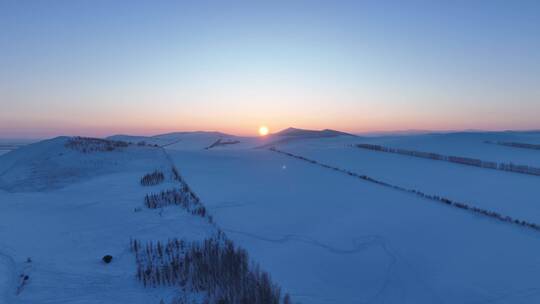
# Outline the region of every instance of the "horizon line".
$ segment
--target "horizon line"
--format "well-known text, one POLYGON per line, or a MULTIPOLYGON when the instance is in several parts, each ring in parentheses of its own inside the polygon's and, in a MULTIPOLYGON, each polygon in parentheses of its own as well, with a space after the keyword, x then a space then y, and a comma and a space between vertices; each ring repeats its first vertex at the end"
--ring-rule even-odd
MULTIPOLYGON (((514 132, 540 132, 540 128, 526 129, 473 129, 469 128, 465 129, 407 129, 385 130, 363 131, 345 131, 331 128, 315 129, 307 129, 295 127, 288 127, 269 134, 270 135, 276 134, 289 128, 314 131, 333 130, 347 133, 355 135, 378 135, 382 136, 401 135, 405 136, 408 135, 452 133, 491 133, 514 132)), ((249 135, 236 134, 217 130, 206 130, 196 129, 194 130, 172 130, 161 133, 144 135, 144 133, 125 133, 121 132, 100 136, 94 134, 83 132, 80 134, 60 133, 56 135, 38 136, 25 136, 15 137, 9 136, 5 137, 0 134, 0 140, 45 140, 65 136, 69 137, 74 136, 105 138, 115 136, 129 136, 154 137, 177 133, 221 133, 228 136, 245 137, 259 137, 257 134, 249 135)))

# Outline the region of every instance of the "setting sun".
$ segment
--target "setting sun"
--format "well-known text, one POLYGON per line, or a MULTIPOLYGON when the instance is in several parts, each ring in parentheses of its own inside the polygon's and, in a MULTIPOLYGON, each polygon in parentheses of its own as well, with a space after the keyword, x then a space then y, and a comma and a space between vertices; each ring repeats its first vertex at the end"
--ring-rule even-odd
POLYGON ((268 127, 264 126, 261 126, 258 131, 260 136, 264 136, 268 134, 269 132, 269 131, 268 127))

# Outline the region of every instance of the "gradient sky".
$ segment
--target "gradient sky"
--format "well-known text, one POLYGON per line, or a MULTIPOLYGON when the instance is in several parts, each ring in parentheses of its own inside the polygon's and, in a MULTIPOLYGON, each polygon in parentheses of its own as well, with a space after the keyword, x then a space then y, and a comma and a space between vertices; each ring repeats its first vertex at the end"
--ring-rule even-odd
POLYGON ((259 125, 266 124, 273 131, 290 126, 309 128, 333 128, 351 132, 410 129, 540 129, 540 1, 160 1, 50 1, 0 0, 0 137, 44 137, 63 134, 108 135, 116 133, 149 134, 179 130, 217 130, 239 134, 255 134, 259 125))

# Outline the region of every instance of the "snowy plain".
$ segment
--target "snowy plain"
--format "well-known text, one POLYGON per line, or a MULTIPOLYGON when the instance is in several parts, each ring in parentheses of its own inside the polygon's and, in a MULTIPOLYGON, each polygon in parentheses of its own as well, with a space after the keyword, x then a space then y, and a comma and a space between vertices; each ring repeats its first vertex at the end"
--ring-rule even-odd
POLYGON ((0 139, 0 156, 16 149, 23 146, 39 141, 40 140, 30 139, 0 139))
POLYGON ((117 140, 142 141, 163 146, 170 158, 158 147, 134 147, 84 158, 63 148, 62 138, 27 146, 0 157, 0 302, 11 303, 156 303, 175 294, 171 288, 145 289, 134 278, 134 259, 128 248, 130 238, 149 239, 176 237, 201 239, 214 233, 215 227, 176 208, 135 212, 147 192, 170 187, 168 183, 150 188, 141 187, 138 182, 142 175, 152 170, 170 166, 172 161, 211 213, 217 226, 247 251, 297 303, 540 303, 540 286, 536 280, 540 273, 540 232, 476 215, 409 194, 371 183, 268 150, 272 147, 399 185, 449 197, 530 221, 540 222, 540 177, 489 170, 349 147, 360 142, 534 165, 540 164, 540 152, 488 144, 485 140, 540 142, 539 133, 465 133, 370 137, 339 136, 319 138, 311 136, 253 138, 232 136, 216 132, 183 132, 151 137, 114 136, 117 140), (29 274, 30 280, 19 294, 15 294, 21 273, 29 274), (205 149, 221 138, 240 143, 205 149), (105 254, 112 254, 116 261, 105 266, 99 259, 105 254))

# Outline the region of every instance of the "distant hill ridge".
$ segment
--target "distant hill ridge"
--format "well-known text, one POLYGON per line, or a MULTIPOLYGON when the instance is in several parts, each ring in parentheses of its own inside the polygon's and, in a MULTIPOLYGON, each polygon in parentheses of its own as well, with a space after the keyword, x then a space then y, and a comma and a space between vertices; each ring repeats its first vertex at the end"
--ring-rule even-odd
POLYGON ((355 136, 355 135, 348 133, 330 129, 318 130, 299 129, 299 128, 290 127, 283 130, 273 134, 273 135, 277 136, 290 137, 327 137, 348 136, 355 136))

